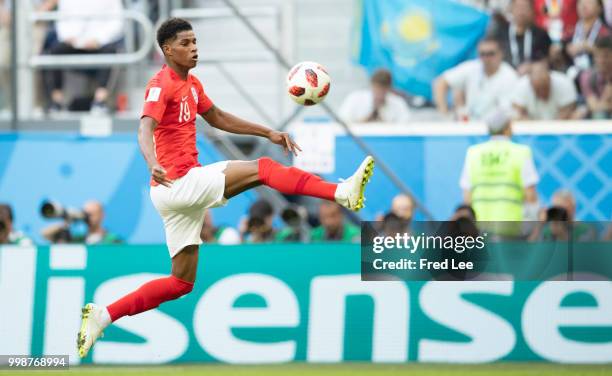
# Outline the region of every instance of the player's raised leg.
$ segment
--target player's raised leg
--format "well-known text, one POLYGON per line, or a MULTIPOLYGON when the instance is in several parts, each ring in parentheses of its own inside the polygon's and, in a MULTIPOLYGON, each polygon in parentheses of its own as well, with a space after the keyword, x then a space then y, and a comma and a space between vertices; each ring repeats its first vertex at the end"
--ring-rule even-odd
POLYGON ((172 258, 172 272, 170 276, 149 281, 136 290, 123 297, 106 307, 99 306, 92 303, 87 304, 82 310, 82 321, 77 340, 78 353, 80 357, 85 357, 97 339, 103 336, 103 330, 109 325, 122 317, 135 315, 157 307, 164 302, 176 299, 192 291, 195 280, 198 260, 199 246, 194 244, 184 248, 172 258))
POLYGON ((230 198, 246 190, 262 184, 266 185, 284 194, 311 196, 337 202, 350 210, 357 211, 364 207, 364 195, 365 187, 373 172, 374 160, 371 156, 367 156, 352 176, 338 184, 328 182, 317 176, 294 167, 285 166, 267 157, 261 158, 255 161, 230 161, 224 172, 226 177, 224 197, 230 198))

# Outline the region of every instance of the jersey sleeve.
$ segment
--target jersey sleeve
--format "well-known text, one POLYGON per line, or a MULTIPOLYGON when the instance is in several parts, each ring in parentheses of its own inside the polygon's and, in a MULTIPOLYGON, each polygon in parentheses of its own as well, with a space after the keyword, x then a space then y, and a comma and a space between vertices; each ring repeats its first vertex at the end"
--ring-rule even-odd
POLYGON ((198 95, 197 112, 199 114, 203 114, 213 107, 213 103, 209 97, 206 94, 200 81, 196 79, 198 95))
POLYGON ((145 93, 145 99, 141 118, 147 116, 153 118, 159 123, 160 123, 166 110, 168 94, 167 92, 168 88, 163 86, 159 80, 152 80, 147 87, 145 93))

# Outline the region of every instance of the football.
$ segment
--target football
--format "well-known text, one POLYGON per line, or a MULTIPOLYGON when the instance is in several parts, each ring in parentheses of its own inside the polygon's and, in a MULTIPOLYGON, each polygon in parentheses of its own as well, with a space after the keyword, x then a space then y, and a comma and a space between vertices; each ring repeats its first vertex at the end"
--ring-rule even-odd
POLYGON ((287 76, 287 90, 290 97, 298 104, 308 106, 314 105, 324 100, 330 89, 330 78, 326 70, 322 65, 315 62, 301 62, 291 68, 287 76))

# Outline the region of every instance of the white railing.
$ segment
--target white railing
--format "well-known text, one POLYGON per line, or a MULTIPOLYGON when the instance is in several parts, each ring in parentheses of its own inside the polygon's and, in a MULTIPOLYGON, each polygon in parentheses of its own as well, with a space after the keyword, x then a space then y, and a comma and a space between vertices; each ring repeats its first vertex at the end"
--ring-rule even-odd
POLYGON ((139 12, 131 10, 124 10, 120 13, 86 14, 68 13, 53 11, 55 12, 42 12, 34 13, 30 16, 30 20, 33 24, 38 21, 50 21, 63 20, 73 18, 99 19, 120 17, 124 19, 131 19, 140 25, 142 29, 142 42, 138 50, 130 52, 107 54, 78 54, 56 55, 41 55, 33 56, 28 60, 31 67, 41 68, 100 67, 104 67, 126 65, 134 64, 144 59, 151 50, 154 44, 154 37, 155 32, 152 23, 146 16, 139 12))
MULTIPOLYGON (((360 123, 348 124, 351 130, 355 135, 362 136, 461 136, 470 136, 487 135, 486 125, 481 122, 469 122, 419 121, 405 124, 377 123, 360 123)), ((612 120, 569 120, 567 121, 515 121, 512 126, 513 134, 520 135, 543 135, 548 134, 552 135, 575 134, 612 134, 612 120)), ((336 135, 346 134, 341 125, 331 122, 309 122, 305 123, 297 122, 290 125, 289 130, 298 127, 307 127, 313 124, 327 124, 336 135)))

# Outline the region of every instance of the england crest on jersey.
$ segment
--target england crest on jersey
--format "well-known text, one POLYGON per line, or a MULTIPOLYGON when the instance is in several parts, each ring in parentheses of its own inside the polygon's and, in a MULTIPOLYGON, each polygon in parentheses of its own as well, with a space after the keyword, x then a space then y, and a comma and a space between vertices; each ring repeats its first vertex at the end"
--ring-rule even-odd
POLYGON ((193 97, 196 104, 198 104, 198 97, 196 89, 192 86, 191 88, 191 92, 193 97))

